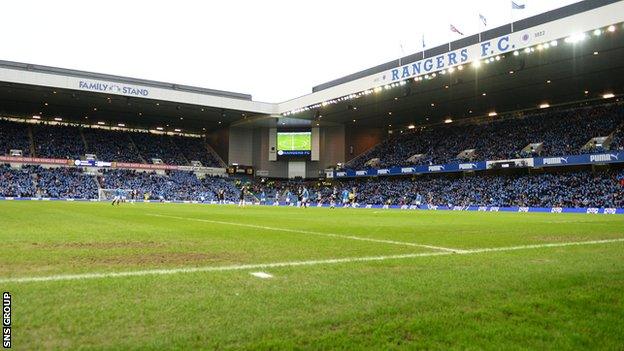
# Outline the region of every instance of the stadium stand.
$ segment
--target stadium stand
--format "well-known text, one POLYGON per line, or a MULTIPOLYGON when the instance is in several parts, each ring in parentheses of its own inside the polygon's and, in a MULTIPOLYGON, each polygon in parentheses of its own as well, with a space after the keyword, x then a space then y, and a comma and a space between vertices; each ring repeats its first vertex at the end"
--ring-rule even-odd
POLYGON ((160 135, 144 132, 135 132, 119 131, 103 129, 41 124, 30 124, 0 120, 0 155, 8 155, 12 149, 21 150, 23 156, 31 156, 31 141, 28 128, 32 128, 33 143, 36 157, 67 159, 79 159, 84 158, 85 154, 95 154, 98 160, 137 163, 151 163, 152 158, 161 159, 165 164, 178 165, 190 165, 192 161, 200 161, 204 167, 222 167, 226 165, 207 146, 204 139, 195 137, 160 135))
POLYGON ((344 182, 341 186, 349 188, 357 187, 361 203, 370 204, 385 204, 389 201, 393 205, 413 204, 418 193, 422 196, 424 203, 435 205, 464 206, 522 206, 545 207, 624 207, 624 188, 618 178, 622 179, 622 174, 617 175, 609 172, 594 174, 590 172, 564 173, 532 175, 482 175, 462 178, 434 177, 426 177, 415 179, 377 178, 344 182))
POLYGON ((137 146, 141 154, 148 164, 153 159, 161 159, 164 163, 174 165, 188 165, 189 161, 184 156, 177 146, 173 142, 170 137, 163 135, 156 135, 148 133, 132 133, 131 137, 137 146))
POLYGON ((7 165, 0 165, 0 196, 5 197, 30 197, 35 196, 36 191, 34 182, 29 172, 18 169, 14 169, 7 165))
POLYGON ((533 153, 521 152, 530 143, 543 143, 542 156, 556 156, 589 153, 601 150, 580 150, 593 137, 609 136, 619 126, 624 122, 624 104, 607 105, 534 113, 516 118, 472 125, 442 126, 400 134, 389 138, 369 151, 347 163, 346 168, 362 169, 370 159, 380 158, 379 167, 399 166, 417 164, 445 164, 459 161, 455 158, 464 150, 475 149, 474 159, 478 160, 515 158, 529 156, 533 153), (424 155, 415 162, 409 162, 408 158, 418 154, 424 155))
POLYGON ((97 192, 98 188, 94 177, 83 172, 81 168, 67 167, 62 167, 45 169, 40 166, 24 166, 23 169, 28 171, 33 176, 37 189, 37 194, 42 197, 59 198, 86 199, 93 199, 97 197, 97 192))
MULTIPOLYGON (((582 149, 589 140, 595 137, 612 137, 610 149, 624 149, 622 125, 624 124, 624 104, 612 104, 529 114, 510 119, 470 125, 438 126, 395 135, 347 163, 346 168, 362 169, 370 159, 379 158, 378 168, 419 164, 442 164, 458 162, 457 156, 465 150, 475 149, 470 158, 477 160, 517 158, 535 155, 554 156, 599 152, 602 148, 582 149), (535 152, 524 152, 523 148, 532 143, 542 143, 543 147, 535 152), (407 160, 418 153, 423 156, 413 161, 407 160)), ((205 167, 224 167, 223 162, 211 151, 202 138, 151 134, 53 125, 31 125, 0 120, 0 145, 3 154, 8 154, 11 149, 19 149, 25 157, 31 154, 28 128, 32 128, 32 144, 38 157, 73 159, 83 158, 86 153, 95 154, 99 160, 140 163, 152 163, 152 159, 159 159, 170 165, 190 165, 192 161, 199 161, 205 167)))
POLYGON ((125 162, 142 163, 143 161, 138 151, 130 138, 129 133, 120 131, 112 131, 100 129, 84 128, 83 132, 87 145, 87 152, 96 155, 99 160, 108 161, 116 161, 125 162))
MULTIPOLYGON (((469 206, 600 207, 624 207, 624 173, 582 171, 573 173, 560 173, 503 175, 481 174, 462 178, 434 175, 412 178, 363 178, 323 185, 299 180, 272 180, 250 183, 255 200, 263 192, 268 203, 284 200, 289 191, 291 202, 296 202, 296 194, 303 185, 308 185, 314 202, 319 191, 326 204, 334 186, 339 190, 357 188, 361 204, 380 205, 384 204, 403 205, 414 204, 417 194, 421 195, 424 203, 435 205, 469 206)), ((457 157, 463 150, 474 149, 474 159, 504 159, 535 155, 554 156, 604 151, 603 147, 583 149, 593 137, 607 137, 606 148, 614 150, 624 149, 624 104, 609 104, 539 112, 486 123, 466 125, 443 125, 393 136, 348 164, 352 168, 364 167, 367 160, 379 157, 381 167, 409 164, 405 161, 415 154, 424 154, 415 164, 435 164, 457 162, 457 157), (526 152, 522 150, 531 143, 542 143, 540 150, 526 152)), ((98 198, 98 189, 137 189, 139 199, 175 201, 214 201, 219 189, 225 189, 227 201, 237 201, 243 181, 235 178, 199 177, 193 172, 174 170, 160 172, 114 169, 100 170, 97 176, 84 173, 81 168, 68 167, 48 168, 30 165, 14 168, 4 164, 0 169, 0 197, 40 197, 82 199, 98 198)), ((152 163, 152 159, 160 159, 169 165, 188 165, 197 160, 205 166, 222 167, 223 163, 212 151, 202 138, 161 135, 143 132, 131 132, 41 124, 29 124, 1 120, 0 125, 0 145, 5 155, 12 149, 19 149, 26 157, 34 145, 34 156, 67 159, 83 158, 86 153, 95 154, 99 160, 138 163, 152 163)))
POLYGON ((217 200, 216 195, 219 189, 223 189, 227 200, 235 201, 239 197, 240 191, 238 187, 236 182, 231 179, 218 177, 206 177, 201 180, 202 185, 206 188, 210 189, 209 198, 206 198, 206 201, 213 200, 217 200))
POLYGON ((21 150, 23 156, 30 156, 30 146, 28 132, 28 125, 21 123, 15 123, 3 120, 0 120, 0 155, 8 155, 12 149, 17 150, 21 150))
POLYGON ((209 201, 216 200, 217 191, 221 188, 226 191, 226 195, 229 200, 234 200, 238 195, 238 190, 232 182, 224 178, 212 177, 207 177, 203 179, 199 179, 193 172, 177 171, 168 171, 165 175, 160 175, 154 172, 145 172, 130 170, 103 170, 98 178, 101 187, 108 189, 127 189, 138 190, 140 199, 178 201, 209 201))
POLYGON ((189 161, 200 161, 204 167, 220 167, 225 166, 213 153, 209 151, 203 139, 199 138, 175 136, 171 137, 173 142, 182 153, 185 158, 189 161))
POLYGON ((36 156, 48 158, 71 159, 78 159, 84 156, 86 150, 78 128, 74 127, 53 125, 38 124, 32 126, 35 149, 36 156))
POLYGON ((610 148, 612 150, 624 150, 624 124, 622 124, 614 133, 610 148))
POLYGON ((0 195, 4 197, 36 197, 74 199, 92 199, 97 198, 98 188, 93 176, 86 174, 79 168, 70 167, 44 168, 40 166, 31 165, 27 165, 17 169, 13 169, 6 165, 0 166, 0 195))
MULTIPOLYGON (((598 207, 603 208, 624 207, 624 171, 595 173, 587 171, 580 172, 512 175, 479 175, 461 178, 430 176, 414 178, 365 178, 335 183, 331 186, 293 181, 271 181, 267 183, 252 183, 252 190, 256 199, 263 190, 269 202, 285 200, 284 195, 287 189, 292 193, 291 201, 295 202, 298 189, 305 184, 311 189, 311 198, 315 201, 317 192, 321 192, 324 202, 328 203, 328 198, 334 185, 339 190, 357 188, 360 203, 378 205, 386 204, 401 205, 413 204, 420 193, 424 204, 451 206, 522 206, 545 207, 598 207)), ((25 166, 20 169, 12 169, 6 164, 0 167, 0 195, 6 197, 41 197, 87 199, 97 198, 98 187, 110 189, 137 189, 140 199, 182 201, 214 201, 219 188, 225 190, 227 200, 234 201, 238 198, 240 181, 235 179, 215 177, 198 178, 193 172, 179 171, 168 171, 164 174, 129 170, 103 170, 97 178, 99 185, 93 176, 83 173, 80 168, 64 167, 46 169, 39 166, 25 166)))

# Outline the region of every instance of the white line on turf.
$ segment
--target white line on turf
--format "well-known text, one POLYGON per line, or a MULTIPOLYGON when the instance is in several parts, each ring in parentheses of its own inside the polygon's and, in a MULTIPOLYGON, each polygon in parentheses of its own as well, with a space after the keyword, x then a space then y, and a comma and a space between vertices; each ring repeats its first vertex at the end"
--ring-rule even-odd
POLYGON ((24 277, 6 278, 0 279, 0 283, 22 283, 79 280, 155 275, 169 275, 181 273, 211 272, 249 270, 286 267, 306 266, 332 264, 393 260, 400 259, 435 256, 443 256, 455 254, 460 255, 494 252, 514 251, 518 250, 587 245, 603 244, 624 242, 624 238, 612 239, 576 242, 537 244, 506 247, 484 248, 468 250, 464 250, 460 252, 434 252, 394 255, 341 258, 318 260, 299 261, 237 265, 196 267, 165 269, 159 269, 135 271, 100 273, 71 274, 35 277, 24 277))
POLYGON ((246 227, 253 228, 294 233, 315 235, 322 236, 346 239, 372 242, 406 246, 426 248, 450 252, 460 252, 463 250, 415 243, 381 239, 376 239, 347 235, 301 230, 266 226, 232 222, 221 221, 205 219, 157 214, 147 214, 148 216, 152 216, 169 218, 190 221, 195 221, 209 223, 246 227))

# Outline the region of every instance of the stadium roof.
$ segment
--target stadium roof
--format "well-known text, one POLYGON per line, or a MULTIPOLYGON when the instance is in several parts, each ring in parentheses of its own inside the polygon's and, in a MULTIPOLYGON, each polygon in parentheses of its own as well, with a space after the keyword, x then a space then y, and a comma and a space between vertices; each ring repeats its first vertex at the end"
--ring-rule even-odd
POLYGON ((616 32, 610 33, 603 30, 602 36, 589 38, 579 45, 567 45, 561 40, 556 48, 536 49, 529 54, 521 50, 517 57, 512 53, 500 56, 498 61, 483 63, 477 69, 470 65, 464 67, 462 71, 456 70, 451 74, 438 75, 434 78, 408 82, 404 85, 338 104, 333 104, 294 115, 299 118, 310 118, 323 122, 344 123, 348 125, 385 127, 391 129, 404 128, 411 124, 420 125, 441 123, 449 118, 456 121, 463 118, 498 114, 590 100, 601 99, 607 93, 621 94, 624 90, 624 28, 620 26, 616 32))
POLYGON ((244 100, 251 100, 252 96, 248 94, 244 94, 219 90, 210 89, 190 86, 161 82, 150 80, 124 77, 113 75, 82 71, 31 64, 13 62, 0 60, 0 67, 32 72, 38 72, 46 74, 50 74, 81 78, 116 82, 121 83, 126 83, 132 85, 161 88, 187 92, 198 93, 204 94, 244 100))
MULTIPOLYGON (((246 118, 248 111, 185 103, 178 103, 162 99, 156 101, 140 96, 121 96, 110 91, 93 92, 74 89, 66 89, 40 84, 21 84, 17 82, 1 81, 0 86, 0 101, 2 105, 0 109, 5 115, 41 116, 43 120, 62 116, 66 121, 95 124, 100 121, 112 126, 122 123, 139 127, 153 127, 160 126, 174 128, 189 128, 195 131, 216 127, 246 118)), ((140 79, 21 63, 0 61, 0 70, 16 71, 18 75, 28 73, 46 76, 56 76, 69 77, 88 82, 112 82, 133 87, 144 87, 162 89, 171 91, 203 95, 218 98, 252 102, 251 95, 140 79)))
POLYGON ((453 50, 511 33, 515 31, 520 31, 560 19, 598 8, 606 5, 618 2, 620 0, 586 0, 559 8, 528 18, 520 20, 492 29, 456 40, 450 43, 405 56, 365 70, 351 74, 347 76, 321 84, 312 88, 313 93, 319 91, 367 76, 385 71, 399 66, 403 63, 417 61, 424 57, 433 57, 442 53, 448 52, 450 47, 453 50))
POLYGON ((0 61, 0 111, 3 115, 24 116, 41 115, 43 120, 58 117, 68 121, 94 124, 100 122, 113 126, 119 123, 144 128, 162 127, 167 130, 180 129, 197 132, 228 125, 257 126, 326 124, 352 124, 393 129, 411 124, 427 124, 470 117, 534 108, 546 104, 551 105, 597 99, 607 93, 622 94, 623 90, 624 56, 624 1, 604 0, 587 0, 494 29, 374 67, 313 88, 313 93, 277 104, 253 101, 250 95, 181 85, 28 64, 0 61), (415 74, 398 76, 399 70, 412 64, 454 54, 461 55, 464 47, 469 54, 465 63, 415 74), (495 45, 502 37, 523 47, 478 55, 480 45, 488 41, 495 45), (585 35, 573 43, 563 41, 573 33, 585 35), (483 63, 477 70, 469 64, 475 61, 483 63), (557 40, 558 46, 543 45, 557 40))

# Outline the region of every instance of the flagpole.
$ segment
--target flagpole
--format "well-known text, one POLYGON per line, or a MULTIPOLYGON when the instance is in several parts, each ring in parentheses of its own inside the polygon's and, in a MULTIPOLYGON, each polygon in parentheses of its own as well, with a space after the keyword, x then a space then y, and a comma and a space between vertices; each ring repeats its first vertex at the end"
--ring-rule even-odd
POLYGON ((478 24, 478 29, 479 27, 478 34, 478 38, 479 44, 481 41, 481 35, 482 31, 483 31, 481 27, 482 21, 481 17, 482 15, 483 14, 479 13, 478 24))
POLYGON ((514 11, 513 6, 514 8, 513 4, 513 0, 512 0, 510 8, 510 12, 511 26, 511 33, 515 32, 514 31, 513 14, 513 9, 514 11))
MULTIPOLYGON (((448 47, 448 48, 450 52, 451 45, 452 44, 450 44, 453 38, 453 34, 449 34, 448 47)), ((450 32, 453 33, 453 31, 450 32)))

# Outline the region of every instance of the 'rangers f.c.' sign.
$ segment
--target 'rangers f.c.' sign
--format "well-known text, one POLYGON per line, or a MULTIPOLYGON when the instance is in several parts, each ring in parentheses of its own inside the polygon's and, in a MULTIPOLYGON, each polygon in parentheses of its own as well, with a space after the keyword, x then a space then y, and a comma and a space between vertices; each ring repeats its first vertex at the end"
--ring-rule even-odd
POLYGON ((544 39, 546 33, 545 29, 535 31, 527 31, 514 33, 459 49, 404 65, 385 72, 376 80, 381 83, 391 83, 418 76, 431 73, 469 63, 486 58, 502 54, 529 46, 544 39))

